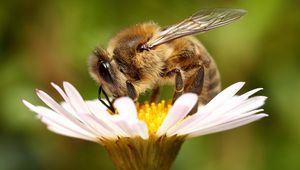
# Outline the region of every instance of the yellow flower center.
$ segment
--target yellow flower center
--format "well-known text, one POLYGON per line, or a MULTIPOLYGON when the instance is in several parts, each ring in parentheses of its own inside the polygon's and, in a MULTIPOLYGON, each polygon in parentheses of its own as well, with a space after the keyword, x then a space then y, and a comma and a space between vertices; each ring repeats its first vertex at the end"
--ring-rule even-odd
POLYGON ((155 134, 162 123, 168 112, 171 107, 171 105, 170 103, 166 103, 163 99, 162 101, 158 103, 154 103, 148 104, 150 103, 146 102, 143 104, 137 104, 138 118, 146 123, 149 130, 149 134, 151 135, 155 135, 155 134))

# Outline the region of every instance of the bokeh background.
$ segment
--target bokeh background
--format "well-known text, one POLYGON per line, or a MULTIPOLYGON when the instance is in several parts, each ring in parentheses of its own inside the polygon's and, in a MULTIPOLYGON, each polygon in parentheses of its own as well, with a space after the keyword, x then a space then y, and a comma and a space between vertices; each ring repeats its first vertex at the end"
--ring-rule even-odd
POLYGON ((116 33, 127 26, 140 22, 152 20, 162 25, 172 24, 188 16, 201 8, 220 7, 230 7, 248 9, 248 14, 237 22, 198 36, 205 45, 216 61, 219 66, 224 87, 239 81, 247 81, 244 91, 263 86, 264 90, 259 94, 269 96, 264 112, 271 114, 268 118, 234 130, 196 138, 185 142, 172 168, 176 170, 184 169, 195 170, 293 170, 300 169, 300 80, 299 76, 300 70, 300 3, 293 0, 217 0, 211 1, 187 0, 161 1, 157 0, 145 1, 124 1, 120 0, 104 1, 85 1, 49 0, 44 1, 24 0, 1 0, 0 5, 0 144, 0 170, 11 170, 40 169, 46 170, 81 169, 114 169, 103 147, 93 143, 60 136, 47 131, 45 126, 36 119, 34 114, 24 107, 20 100, 24 98, 36 104, 42 104, 35 95, 35 88, 41 89, 61 100, 50 86, 50 81, 60 84, 65 80, 75 85, 86 99, 96 98, 97 86, 89 76, 87 70, 87 58, 93 49, 98 45, 105 47, 110 38, 116 33))

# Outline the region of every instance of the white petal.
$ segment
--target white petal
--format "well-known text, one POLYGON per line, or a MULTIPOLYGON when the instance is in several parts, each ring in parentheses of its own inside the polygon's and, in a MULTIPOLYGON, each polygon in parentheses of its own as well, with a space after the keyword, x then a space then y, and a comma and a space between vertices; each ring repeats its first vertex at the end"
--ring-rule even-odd
POLYGON ((235 121, 236 120, 241 119, 245 117, 247 117, 253 115, 257 113, 260 113, 265 110, 261 109, 256 109, 258 110, 253 110, 248 112, 236 115, 232 114, 227 114, 229 115, 224 116, 220 119, 216 121, 215 121, 213 126, 219 124, 223 124, 229 122, 235 121))
POLYGON ((107 111, 107 107, 101 103, 98 99, 94 100, 91 100, 85 101, 89 108, 93 107, 95 110, 101 111, 101 113, 103 113, 102 111, 105 111, 105 114, 110 115, 107 111))
POLYGON ((124 117, 118 115, 114 115, 113 118, 113 120, 114 124, 118 125, 125 133, 125 135, 121 134, 117 135, 119 136, 126 137, 130 137, 139 136, 143 138, 143 139, 147 139, 148 137, 148 130, 147 126, 143 121, 137 120, 133 122, 134 121, 127 121, 127 119, 124 119, 124 117))
POLYGON ((257 92, 258 91, 262 90, 262 88, 258 88, 253 90, 252 90, 240 96, 233 96, 232 98, 225 102, 217 108, 216 109, 215 111, 211 111, 216 115, 222 114, 231 113, 231 110, 237 107, 243 103, 245 103, 245 100, 247 100, 249 96, 250 96, 257 92))
POLYGON ((39 114, 39 118, 45 123, 49 126, 53 126, 60 127, 64 129, 68 129, 68 130, 81 136, 84 136, 90 138, 94 138, 95 136, 91 133, 90 132, 83 129, 67 119, 49 109, 44 107, 39 107, 35 106, 24 100, 23 99, 23 103, 31 110, 39 114))
MULTIPOLYGON (((248 97, 261 89, 254 89, 240 96, 232 96, 231 98, 227 98, 227 101, 225 101, 218 106, 218 107, 206 109, 210 106, 205 106, 201 108, 199 107, 198 111, 195 115, 199 114, 200 115, 198 119, 201 119, 202 123, 205 121, 207 122, 212 121, 215 119, 216 119, 224 114, 232 114, 234 109, 247 107, 243 110, 246 112, 252 109, 255 109, 261 106, 260 104, 258 105, 254 105, 257 107, 252 107, 246 106, 250 103, 247 101, 251 100, 252 101, 253 99, 246 100, 248 97), (246 109, 249 108, 251 109, 246 109)), ((213 105, 217 105, 211 102, 215 101, 216 100, 213 99, 210 103, 213 105)), ((244 113, 239 110, 241 112, 233 112, 237 114, 240 113, 244 113)), ((263 102, 261 103, 264 103, 265 98, 261 98, 263 99, 263 102)), ((217 98, 219 96, 218 94, 217 98)))
POLYGON ((200 110, 199 109, 199 114, 204 113, 208 114, 213 110, 217 108, 233 96, 242 88, 245 83, 243 82, 238 82, 228 87, 221 92, 215 97, 204 107, 200 110))
POLYGON ((263 104, 264 106, 265 100, 268 98, 264 96, 256 96, 254 97, 253 97, 245 101, 235 108, 231 110, 230 109, 230 114, 236 114, 234 115, 241 114, 247 112, 251 110, 253 110, 262 106, 263 104))
POLYGON ((252 95, 259 91, 263 90, 263 88, 258 88, 254 89, 243 94, 244 95, 239 96, 239 99, 240 97, 243 101, 244 100, 248 98, 252 95))
POLYGON ((110 127, 109 127, 105 124, 104 124, 100 121, 98 121, 98 119, 92 115, 87 114, 83 114, 82 116, 81 114, 81 117, 85 117, 85 119, 91 127, 92 126, 95 130, 96 131, 97 131, 99 135, 96 136, 99 136, 111 139, 115 139, 116 137, 112 132, 110 127))
POLYGON ((84 101, 79 93, 74 86, 73 87, 70 83, 66 82, 63 82, 63 85, 70 102, 71 105, 75 108, 77 112, 82 113, 88 113, 89 111, 84 101))
POLYGON ((93 141, 99 142, 99 139, 103 138, 110 139, 115 139, 119 136, 129 137, 136 136, 140 136, 144 139, 148 139, 148 129, 146 123, 137 119, 137 113, 134 102, 129 98, 125 98, 117 100, 115 105, 119 111, 119 115, 111 115, 107 111, 103 104, 98 101, 84 101, 77 90, 70 84, 64 81, 64 88, 66 93, 58 86, 52 82, 52 86, 61 94, 65 101, 59 104, 43 91, 37 90, 38 97, 54 111, 47 108, 34 106, 27 102, 23 101, 25 105, 38 114, 41 121, 47 125, 49 130, 67 136, 93 141))
POLYGON ((188 137, 202 136, 203 135, 214 133, 231 129, 247 124, 260 119, 269 115, 265 114, 261 113, 262 114, 258 114, 250 116, 230 122, 216 126, 206 129, 204 129, 190 133, 188 137))
POLYGON ((79 118, 76 112, 76 108, 72 105, 70 100, 68 96, 65 93, 59 86, 54 83, 51 83, 51 84, 63 98, 65 101, 66 102, 61 102, 62 107, 65 109, 75 117, 78 119, 79 119, 79 118))
MULTIPOLYGON (((59 104, 43 91, 37 91, 38 97, 54 111, 44 107, 34 106, 27 102, 23 101, 26 106, 38 114, 41 121, 47 125, 49 130, 63 135, 92 141, 99 142, 101 138, 110 139, 116 139, 119 137, 130 137, 139 136, 145 139, 149 139, 148 129, 147 124, 137 118, 137 111, 134 103, 129 97, 123 97, 116 100, 114 105, 117 109, 119 114, 115 115, 111 115, 107 112, 107 108, 97 100, 93 101, 84 101, 79 93, 74 86, 67 82, 63 83, 65 93, 60 87, 53 83, 51 84, 60 94, 66 102, 59 104)), ((197 94, 184 94, 178 99, 170 110, 157 132, 156 136, 167 135, 189 135, 189 137, 213 133, 237 127, 259 119, 268 115, 265 114, 255 114, 262 111, 262 109, 256 109, 263 105, 266 98, 262 96, 253 97, 249 99, 247 98, 262 89, 255 89, 240 96, 234 96, 245 83, 239 82, 225 89, 206 105, 198 108, 198 112, 190 116, 186 117, 198 100, 197 94)))
POLYGON ((65 102, 70 103, 70 99, 68 97, 64 92, 59 86, 52 82, 51 84, 63 98, 65 101, 65 102))
POLYGON ((129 121, 136 121, 137 119, 137 112, 136 107, 133 101, 128 97, 122 97, 115 100, 114 105, 116 107, 119 114, 121 116, 125 118, 129 121))
MULTIPOLYGON (((261 106, 264 102, 266 98, 265 97, 260 97, 258 96, 254 97, 245 101, 237 106, 235 105, 236 103, 232 106, 235 106, 234 109, 227 109, 232 107, 228 107, 226 109, 225 108, 223 113, 222 110, 212 111, 209 116, 203 117, 199 117, 199 121, 200 120, 202 121, 197 124, 197 127, 193 127, 195 128, 207 125, 207 124, 211 124, 219 120, 221 120, 227 115, 229 115, 229 117, 233 117, 237 115, 242 114, 255 109, 261 106)), ((230 106, 231 104, 232 103, 227 103, 226 102, 227 106, 230 106)))
POLYGON ((180 125, 175 126, 169 130, 167 132, 167 136, 171 136, 175 135, 179 133, 181 133, 181 131, 185 131, 188 128, 193 128, 198 122, 199 124, 199 117, 202 116, 198 114, 194 114, 190 116, 189 116, 183 120, 184 121, 179 124, 180 125))
POLYGON ((212 118, 209 122, 206 120, 201 120, 201 117, 199 120, 199 117, 195 117, 194 122, 191 123, 190 126, 187 126, 182 128, 177 131, 177 134, 185 135, 188 134, 205 129, 213 127, 218 126, 221 124, 223 124, 241 119, 245 117, 247 117, 260 112, 264 110, 262 109, 257 109, 259 110, 255 110, 248 112, 247 113, 235 116, 236 115, 229 115, 217 117, 216 118, 212 120, 212 118))
POLYGON ((124 133, 125 134, 116 134, 119 136, 126 137, 130 137, 132 135, 132 131, 130 125, 129 126, 128 122, 118 115, 112 117, 113 119, 112 118, 113 123, 119 127, 120 128, 121 128, 124 133))
POLYGON ((70 113, 66 110, 49 96, 49 95, 44 92, 40 90, 37 90, 37 94, 41 100, 56 112, 62 115, 75 124, 80 127, 92 133, 96 133, 96 131, 92 128, 90 127, 86 124, 84 124, 84 120, 83 120, 78 117, 74 117, 74 115, 70 113))
POLYGON ((79 118, 76 112, 70 104, 65 102, 61 102, 60 105, 68 112, 78 119, 79 119, 79 118))
MULTIPOLYGON (((62 107, 65 109, 75 117, 78 119, 79 119, 78 114, 76 111, 77 109, 71 105, 71 102, 67 95, 64 92, 59 86, 54 83, 51 83, 52 86, 58 91, 65 101, 61 103, 62 107)), ((85 101, 86 105, 90 105, 92 108, 97 110, 97 115, 96 117, 103 114, 108 114, 105 108, 106 108, 99 100, 95 100, 93 101, 85 101)))
POLYGON ((39 98, 47 105, 56 112, 60 114, 65 116, 67 118, 71 120, 74 120, 75 123, 78 120, 75 120, 74 116, 71 114, 55 101, 47 94, 44 92, 40 90, 36 90, 36 92, 39 98))
POLYGON ((136 132, 140 137, 144 139, 148 139, 149 138, 148 129, 146 123, 142 121, 138 121, 135 125, 134 130, 135 128, 137 132, 136 132))
POLYGON ((136 135, 140 136, 145 139, 149 138, 148 137, 148 129, 145 123, 141 121, 139 121, 137 117, 137 113, 135 105, 133 101, 128 97, 120 97, 122 98, 118 98, 114 103, 115 108, 116 107, 120 115, 114 116, 118 118, 114 121, 126 132, 127 136, 136 136, 136 135))
POLYGON ((175 125, 178 121, 182 120, 191 110, 194 107, 198 100, 198 96, 196 94, 188 93, 186 94, 184 94, 177 99, 172 107, 168 113, 162 124, 159 128, 157 132, 157 135, 160 136, 166 133, 168 129, 175 125))
POLYGON ((76 138, 90 141, 95 142, 99 142, 96 138, 92 138, 77 134, 78 133, 72 133, 74 132, 67 130, 69 129, 59 128, 61 127, 48 126, 48 129, 53 132, 64 136, 76 138))
MULTIPOLYGON (((262 89, 258 88, 250 91, 240 96, 234 96, 230 95, 231 97, 227 97, 227 101, 220 103, 218 107, 206 109, 207 105, 205 106, 200 106, 197 113, 193 115, 188 117, 182 122, 178 125, 168 131, 167 135, 170 136, 178 134, 186 134, 190 133, 195 130, 204 128, 207 126, 214 126, 220 122, 229 121, 232 119, 241 118, 242 116, 238 116, 238 114, 242 114, 244 113, 262 106, 266 98, 264 97, 254 97, 250 99, 245 100, 250 96, 262 89), (205 113, 204 114, 203 110, 208 112, 205 113)), ((262 110, 255 110, 248 113, 257 113, 263 111, 262 110)), ((211 101, 211 105, 215 105, 212 101, 219 101, 214 99, 211 101)), ((242 115, 245 116, 247 115, 242 115)))
POLYGON ((87 102, 87 104, 91 113, 95 118, 95 120, 99 123, 104 127, 108 129, 110 129, 111 133, 115 134, 116 135, 121 135, 125 136, 126 134, 122 128, 121 128, 113 122, 113 116, 109 114, 106 110, 104 111, 100 109, 99 110, 98 104, 101 102, 87 102))

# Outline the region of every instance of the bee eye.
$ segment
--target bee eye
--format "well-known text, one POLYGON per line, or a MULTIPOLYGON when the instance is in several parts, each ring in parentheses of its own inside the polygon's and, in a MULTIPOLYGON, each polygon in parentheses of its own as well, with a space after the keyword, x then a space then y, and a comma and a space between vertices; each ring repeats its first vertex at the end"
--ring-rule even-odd
POLYGON ((110 71, 110 65, 109 63, 105 61, 101 61, 100 63, 99 61, 99 66, 98 71, 101 77, 108 83, 113 83, 113 81, 110 71))

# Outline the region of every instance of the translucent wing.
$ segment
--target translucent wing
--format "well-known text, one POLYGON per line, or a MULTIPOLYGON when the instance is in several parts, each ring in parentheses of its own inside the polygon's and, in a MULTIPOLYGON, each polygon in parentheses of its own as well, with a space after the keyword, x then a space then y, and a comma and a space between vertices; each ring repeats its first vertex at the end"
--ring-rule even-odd
POLYGON ((155 36, 149 40, 146 44, 143 45, 143 48, 148 49, 150 49, 156 46, 170 41, 181 37, 198 33, 205 32, 212 29, 228 24, 238 19, 246 13, 246 11, 241 9, 204 9, 206 10, 201 10, 197 12, 190 17, 186 19, 179 23, 170 26, 165 28, 155 36))

